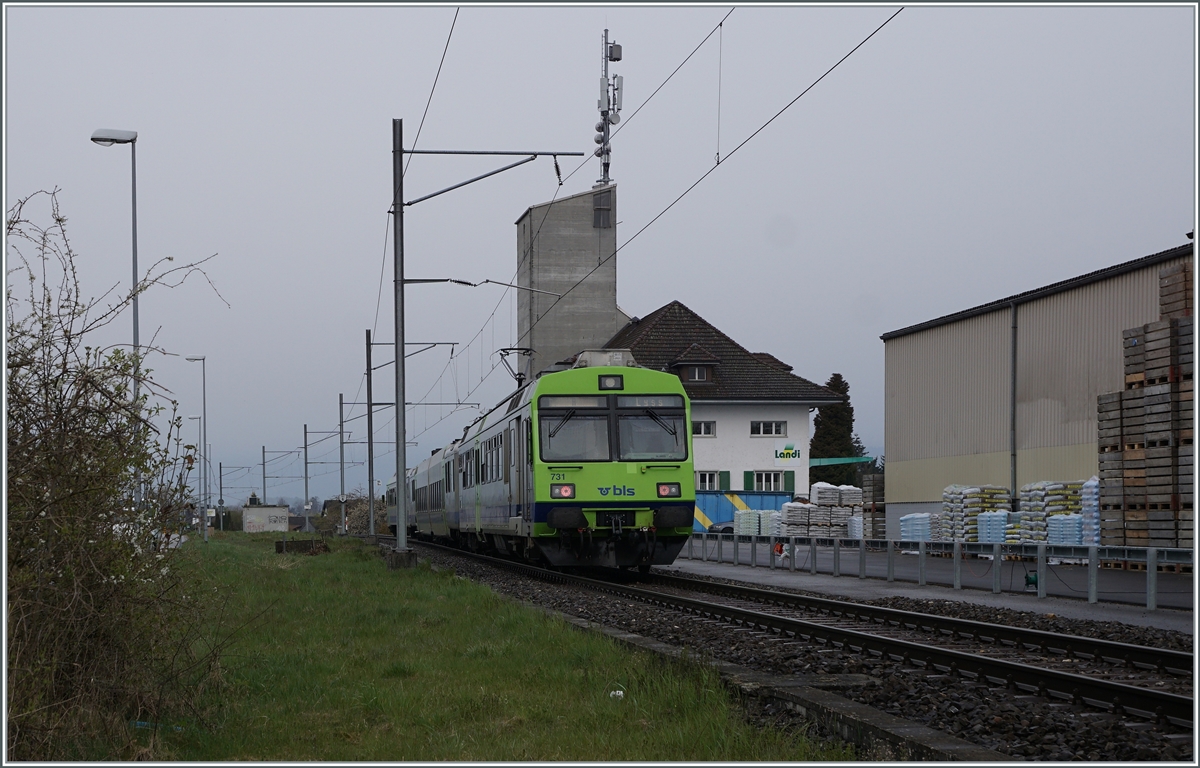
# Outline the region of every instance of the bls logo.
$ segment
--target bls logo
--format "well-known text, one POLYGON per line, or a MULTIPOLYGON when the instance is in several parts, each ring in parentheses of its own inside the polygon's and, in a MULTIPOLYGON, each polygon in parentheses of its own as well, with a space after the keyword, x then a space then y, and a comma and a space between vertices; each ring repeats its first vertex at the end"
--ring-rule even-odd
POLYGON ((635 495, 635 488, 625 486, 623 487, 614 486, 610 487, 599 487, 598 490, 601 496, 608 496, 611 490, 612 496, 631 496, 635 495))

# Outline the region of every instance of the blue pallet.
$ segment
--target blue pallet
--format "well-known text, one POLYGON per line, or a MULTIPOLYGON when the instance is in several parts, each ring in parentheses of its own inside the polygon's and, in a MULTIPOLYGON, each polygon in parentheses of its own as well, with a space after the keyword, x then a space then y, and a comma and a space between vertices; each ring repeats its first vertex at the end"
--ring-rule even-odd
POLYGON ((729 491, 696 491, 696 505, 693 528, 694 532, 704 532, 712 523, 731 522, 734 516, 734 512, 740 509, 777 510, 782 509, 783 504, 792 501, 793 494, 788 492, 729 491))

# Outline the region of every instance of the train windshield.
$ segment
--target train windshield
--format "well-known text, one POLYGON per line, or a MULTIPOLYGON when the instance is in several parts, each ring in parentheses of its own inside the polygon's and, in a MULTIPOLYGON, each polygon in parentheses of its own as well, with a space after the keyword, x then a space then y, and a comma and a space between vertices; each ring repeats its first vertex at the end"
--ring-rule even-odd
POLYGON ((646 408, 640 414, 622 414, 618 416, 619 460, 626 461, 665 460, 683 460, 687 458, 686 431, 683 414, 659 412, 646 408))
POLYGON ((608 418, 607 414, 582 414, 572 409, 564 412, 541 412, 539 420, 542 461, 610 461, 608 418))

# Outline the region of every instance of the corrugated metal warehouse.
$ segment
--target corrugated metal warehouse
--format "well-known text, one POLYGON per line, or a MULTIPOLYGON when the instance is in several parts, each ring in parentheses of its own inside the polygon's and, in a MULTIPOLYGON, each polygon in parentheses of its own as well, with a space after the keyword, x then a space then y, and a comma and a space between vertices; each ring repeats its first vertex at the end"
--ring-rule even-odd
POLYGON ((885 346, 885 415, 886 497, 889 536, 897 536, 900 515, 940 509, 943 489, 950 484, 993 484, 1015 489, 1034 481, 1085 479, 1098 473, 1097 430, 1097 396, 1125 389, 1122 330, 1160 320, 1160 270, 1193 261, 1192 243, 882 335, 885 346))

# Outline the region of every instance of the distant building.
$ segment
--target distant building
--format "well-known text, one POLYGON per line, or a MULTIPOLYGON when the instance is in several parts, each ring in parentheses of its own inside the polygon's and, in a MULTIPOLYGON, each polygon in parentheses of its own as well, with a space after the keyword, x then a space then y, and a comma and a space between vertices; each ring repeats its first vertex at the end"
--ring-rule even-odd
POLYGON ((631 320, 606 343, 605 349, 630 349, 639 366, 678 374, 691 401, 693 428, 693 456, 697 490, 726 490, 807 492, 811 409, 845 401, 841 395, 791 373, 793 368, 767 353, 751 353, 677 300, 642 318, 631 320))
POLYGON ((899 515, 940 508, 942 490, 948 485, 989 483, 1012 488, 1041 480, 1078 480, 1098 474, 1097 396, 1126 389, 1122 332, 1160 319, 1160 271, 1193 261, 1191 243, 884 334, 885 354, 885 414, 886 498, 890 535, 897 536, 899 515))
POLYGON ((583 350, 598 348, 630 319, 616 304, 616 184, 612 184, 528 208, 518 220, 517 285, 528 290, 517 290, 518 346, 534 350, 523 371, 530 377, 583 350))

